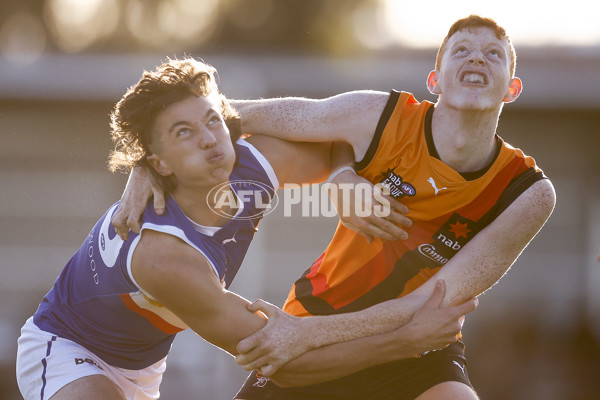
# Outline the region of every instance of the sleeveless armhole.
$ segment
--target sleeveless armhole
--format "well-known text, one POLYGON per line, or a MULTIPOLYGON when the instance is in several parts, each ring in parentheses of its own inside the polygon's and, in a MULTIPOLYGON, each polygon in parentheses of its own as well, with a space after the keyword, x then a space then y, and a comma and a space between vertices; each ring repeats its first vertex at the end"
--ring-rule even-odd
POLYGON ((547 179, 543 172, 533 167, 530 167, 512 180, 500 196, 494 206, 483 216, 479 222, 479 224, 486 226, 494 220, 505 210, 525 191, 536 182, 543 179, 547 179))
POLYGON ((158 225, 150 223, 143 223, 140 233, 131 243, 127 256, 126 264, 128 277, 129 277, 134 285, 145 295, 156 302, 156 299, 143 289, 135 279, 132 272, 132 267, 131 263, 134 251, 138 244, 144 230, 151 230, 172 235, 180 239, 202 254, 209 263, 213 270, 216 276, 220 279, 218 271, 214 264, 206 254, 190 240, 188 239, 183 230, 173 226, 167 225, 158 225))
POLYGON ((238 145, 243 146, 249 149, 252 154, 259 163, 260 164, 271 183, 274 191, 277 191, 279 187, 279 182, 277 177, 273 168, 269 162, 259 150, 250 143, 241 138, 235 143, 238 145))
POLYGON ((373 138, 365 155, 361 161, 355 163, 355 170, 359 171, 367 167, 373 158, 377 150, 384 130, 389 120, 392 115, 401 94, 400 91, 392 90, 387 103, 377 125, 373 138))

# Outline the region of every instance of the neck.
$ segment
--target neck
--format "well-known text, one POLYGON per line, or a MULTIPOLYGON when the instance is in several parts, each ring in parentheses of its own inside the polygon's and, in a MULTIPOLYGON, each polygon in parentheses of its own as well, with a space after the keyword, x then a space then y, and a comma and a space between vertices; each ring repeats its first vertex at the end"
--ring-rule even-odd
POLYGON ((469 111, 459 110, 445 106, 438 101, 432 120, 432 134, 434 143, 441 160, 459 172, 473 172, 486 167, 493 159, 495 152, 495 136, 500 110, 480 111, 481 110, 469 111))
POLYGON ((230 186, 226 185, 219 192, 216 200, 209 192, 214 188, 194 188, 192 189, 179 186, 171 193, 179 206, 188 218, 201 225, 208 226, 224 226, 231 219, 218 214, 214 210, 218 208, 224 215, 234 215, 237 209, 236 196, 230 186))

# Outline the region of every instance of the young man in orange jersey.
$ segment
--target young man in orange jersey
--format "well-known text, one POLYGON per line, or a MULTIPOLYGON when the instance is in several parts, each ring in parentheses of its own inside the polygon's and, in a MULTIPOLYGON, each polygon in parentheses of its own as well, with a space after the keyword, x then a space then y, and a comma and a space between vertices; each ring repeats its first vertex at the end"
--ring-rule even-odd
MULTIPOLYGON (((275 135, 290 140, 315 141, 345 141, 353 147, 357 175, 347 168, 333 179, 333 183, 368 181, 386 188, 396 199, 401 199, 411 209, 407 216, 414 222, 407 240, 367 242, 352 230, 340 225, 332 241, 321 257, 296 281, 282 310, 297 316, 344 313, 365 308, 388 299, 430 291, 437 279, 444 279, 447 286, 444 304, 457 304, 488 289, 500 279, 549 217, 555 204, 554 188, 531 158, 502 141, 495 133, 503 104, 517 100, 523 85, 515 75, 515 52, 507 33, 492 20, 471 16, 454 23, 439 50, 434 70, 427 77, 427 88, 439 97, 437 103, 419 102, 409 93, 360 91, 347 93, 321 100, 290 98, 233 102, 242 117, 243 131, 275 135)), ((463 344, 459 342, 443 350, 432 352, 415 359, 380 365, 337 380, 301 388, 255 387, 256 376, 252 373, 237 398, 249 400, 273 398, 306 399, 477 399, 468 379, 463 344)), ((270 360, 264 351, 271 339, 278 336, 277 324, 272 323, 263 331, 241 342, 238 348, 243 354, 237 360, 248 368, 259 367, 270 360)))
MULTIPOLYGON (((305 331, 292 316, 335 315, 369 308, 377 311, 367 323, 381 326, 395 311, 389 298, 419 299, 430 292, 439 278, 447 282, 443 305, 458 304, 485 291, 500 279, 550 216, 555 202, 554 189, 531 158, 502 141, 495 133, 503 104, 516 100, 522 89, 521 82, 515 75, 515 53, 510 40, 503 29, 490 19, 471 16, 454 23, 440 47, 434 71, 429 74, 427 84, 430 91, 438 96, 438 103, 419 102, 409 93, 393 91, 389 93, 367 91, 351 92, 321 100, 290 98, 232 102, 241 114, 243 131, 276 136, 289 140, 347 142, 354 151, 356 173, 345 167, 335 172, 334 183, 359 183, 365 180, 386 189, 410 208, 408 215, 413 224, 404 240, 386 241, 377 239, 367 242, 348 226, 361 226, 356 217, 344 217, 326 251, 295 283, 283 309, 287 314, 259 300, 251 309, 264 311, 270 319, 266 328, 239 343, 237 361, 248 369, 267 367, 269 372, 252 373, 238 395, 237 399, 477 399, 468 378, 463 344, 458 342, 442 350, 429 352, 412 359, 378 365, 378 361, 365 362, 363 371, 331 380, 338 365, 333 358, 306 366, 303 373, 307 380, 323 382, 302 387, 282 388, 264 379, 279 366, 280 354, 270 349, 291 335, 305 337, 306 345, 300 348, 301 341, 294 341, 296 355, 312 348, 314 331, 305 331)), ((342 338, 344 327, 328 324, 317 333, 342 338)), ((408 315, 420 305, 419 301, 408 301, 404 310, 408 315)), ((372 349, 364 347, 356 350, 357 356, 372 349)), ((373 235, 378 231, 365 231, 364 235, 373 235)))

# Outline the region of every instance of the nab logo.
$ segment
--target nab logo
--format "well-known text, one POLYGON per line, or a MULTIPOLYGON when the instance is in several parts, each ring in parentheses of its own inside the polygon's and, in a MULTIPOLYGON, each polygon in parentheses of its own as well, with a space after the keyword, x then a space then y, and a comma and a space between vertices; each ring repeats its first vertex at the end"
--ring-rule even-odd
POLYGON ((235 180, 233 181, 225 182, 211 189, 207 196, 207 203, 210 209, 215 213, 223 217, 231 219, 235 218, 240 219, 252 219, 266 215, 274 210, 278 202, 278 197, 273 188, 264 183, 250 180, 235 180), (239 208, 249 210, 247 214, 238 216, 239 208))
POLYGON ((432 237, 437 243, 442 245, 452 253, 447 253, 443 251, 444 254, 449 254, 454 253, 461 249, 476 233, 475 222, 461 216, 455 212, 446 222, 432 237))
POLYGON ((382 189, 390 195, 395 198, 401 198, 407 196, 411 197, 416 195, 416 190, 413 185, 407 182, 404 182, 401 176, 396 174, 393 170, 388 168, 388 170, 381 174, 382 178, 380 182, 382 189))

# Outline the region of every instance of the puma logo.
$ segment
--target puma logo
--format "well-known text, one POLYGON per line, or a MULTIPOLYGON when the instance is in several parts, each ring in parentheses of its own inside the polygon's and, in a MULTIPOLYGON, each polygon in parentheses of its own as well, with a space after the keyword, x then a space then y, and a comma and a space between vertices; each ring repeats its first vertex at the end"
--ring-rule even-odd
POLYGON ((231 242, 236 243, 237 243, 236 238, 235 240, 235 235, 237 232, 230 238, 226 239, 222 241, 222 245, 224 245, 231 242))
POLYGON ((464 367, 461 364, 454 360, 452 362, 460 368, 465 376, 466 376, 466 372, 464 367))
POLYGON ((447 187, 443 187, 438 189, 434 180, 433 177, 429 177, 427 181, 431 184, 435 191, 435 195, 436 197, 439 191, 443 190, 447 189, 447 187))

